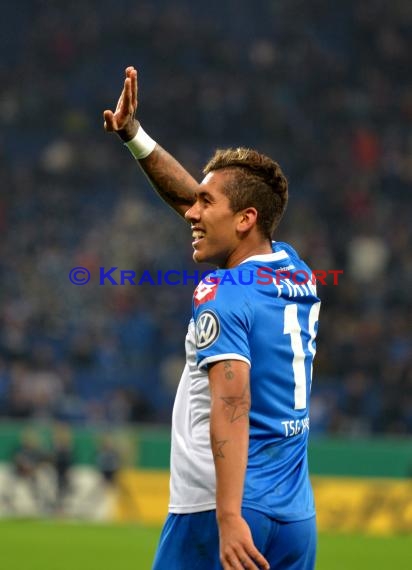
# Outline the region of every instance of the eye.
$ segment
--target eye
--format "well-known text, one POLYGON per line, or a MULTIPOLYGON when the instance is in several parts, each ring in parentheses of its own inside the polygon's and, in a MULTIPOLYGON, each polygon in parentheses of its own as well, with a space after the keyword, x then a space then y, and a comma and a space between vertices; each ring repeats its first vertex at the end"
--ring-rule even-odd
POLYGON ((211 201, 207 196, 203 195, 201 196, 200 197, 200 202, 205 205, 210 204, 211 202, 211 201))

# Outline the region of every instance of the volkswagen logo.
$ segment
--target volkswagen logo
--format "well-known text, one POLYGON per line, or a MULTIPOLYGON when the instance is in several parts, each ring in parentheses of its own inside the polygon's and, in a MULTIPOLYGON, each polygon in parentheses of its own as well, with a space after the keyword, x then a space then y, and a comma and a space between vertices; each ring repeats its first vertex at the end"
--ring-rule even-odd
POLYGON ((220 325, 219 320, 215 313, 209 310, 208 310, 201 313, 196 322, 196 327, 195 331, 196 335, 196 347, 199 349, 203 349, 208 347, 213 344, 218 337, 220 332, 220 325))

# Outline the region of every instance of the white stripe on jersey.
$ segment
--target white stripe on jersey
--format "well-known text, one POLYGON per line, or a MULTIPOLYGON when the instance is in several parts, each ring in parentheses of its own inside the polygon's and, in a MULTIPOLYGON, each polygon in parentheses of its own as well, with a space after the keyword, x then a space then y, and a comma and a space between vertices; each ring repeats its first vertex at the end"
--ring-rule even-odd
POLYGON ((252 261, 257 261, 266 262, 277 261, 286 259, 290 258, 287 252, 283 250, 280 250, 280 251, 267 254, 257 255, 248 258, 242 261, 240 264, 244 264, 244 263, 252 261))

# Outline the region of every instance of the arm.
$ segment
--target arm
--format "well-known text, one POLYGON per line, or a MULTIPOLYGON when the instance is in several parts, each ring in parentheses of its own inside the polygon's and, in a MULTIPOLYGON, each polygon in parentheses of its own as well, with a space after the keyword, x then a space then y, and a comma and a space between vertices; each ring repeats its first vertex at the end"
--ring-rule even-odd
POLYGON ((216 475, 216 512, 219 529, 221 562, 225 570, 236 568, 247 568, 254 570, 261 567, 268 570, 270 566, 254 545, 250 529, 246 522, 242 517, 241 510, 245 476, 248 458, 249 436, 249 411, 251 403, 250 394, 249 367, 244 361, 228 361, 216 362, 209 367, 209 380, 211 399, 210 434, 216 475))
MULTIPOLYGON (((166 202, 182 217, 195 201, 194 195, 198 185, 197 181, 185 170, 181 164, 157 144, 147 157, 139 160, 139 164, 147 176, 150 182, 161 198, 166 202)), ((114 112, 106 109, 103 114, 105 131, 116 132, 125 143, 131 141, 137 134, 140 124, 135 117, 138 104, 137 95, 138 91, 137 78, 137 72, 134 67, 128 67, 125 71, 126 76, 123 89, 114 112)))

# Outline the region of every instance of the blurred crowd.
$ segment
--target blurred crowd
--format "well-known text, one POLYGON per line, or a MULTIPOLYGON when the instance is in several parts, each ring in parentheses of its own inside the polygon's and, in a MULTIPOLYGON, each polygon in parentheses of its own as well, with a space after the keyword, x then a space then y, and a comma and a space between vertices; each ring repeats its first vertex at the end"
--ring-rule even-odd
POLYGON ((202 166, 216 147, 250 145, 279 160, 290 181, 290 203, 275 239, 290 242, 315 270, 343 270, 335 287, 330 279, 319 289, 323 303, 314 378, 311 418, 313 432, 344 435, 403 434, 412 433, 412 89, 410 59, 412 47, 412 3, 407 0, 337 0, 332 4, 326 0, 232 0, 197 3, 186 0, 84 0, 79 3, 60 0, 24 0, 2 6, 0 80, 0 417, 90 423, 169 422, 174 392, 184 363, 184 343, 193 285, 99 285, 99 267, 136 271, 136 275, 172 270, 193 272, 189 229, 156 197, 115 135, 104 134, 101 111, 115 106, 127 64, 139 68, 139 116, 147 131, 200 179, 202 166), (81 266, 90 270, 90 282, 80 287, 69 282, 70 269, 81 266))
POLYGON ((77 433, 68 424, 48 422, 47 426, 26 426, 19 423, 14 429, 2 431, 3 440, 2 453, 6 452, 9 459, 8 464, 0 463, 0 518, 10 516, 68 515, 78 518, 88 517, 97 518, 103 517, 111 512, 112 499, 120 490, 118 474, 121 467, 126 465, 131 456, 131 436, 126 434, 124 429, 122 435, 105 432, 101 430, 77 433), (87 460, 94 465, 79 465, 79 460, 87 460))

